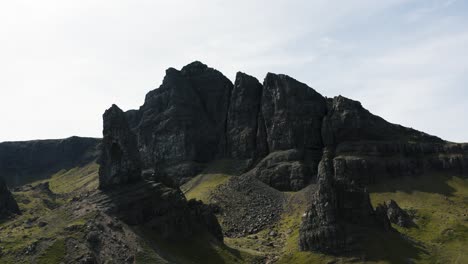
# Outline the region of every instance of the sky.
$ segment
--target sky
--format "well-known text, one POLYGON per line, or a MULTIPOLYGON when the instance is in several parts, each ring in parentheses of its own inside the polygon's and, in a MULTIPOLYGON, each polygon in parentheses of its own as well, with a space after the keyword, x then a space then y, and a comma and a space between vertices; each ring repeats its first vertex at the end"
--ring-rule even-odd
POLYGON ((196 59, 222 72, 233 81, 238 70, 263 80, 267 72, 283 73, 309 85, 326 97, 341 95, 360 101, 365 108, 391 122, 418 129, 453 142, 468 142, 468 0, 351 0, 341 1, 319 0, 238 0, 234 1, 206 0, 189 1, 173 0, 79 0, 6 0, 0 2, 0 116, 2 123, 0 130, 0 141, 9 141, 68 137, 74 135, 81 136, 102 137, 102 114, 113 102, 125 110, 138 108, 143 102, 146 93, 160 86, 166 69, 170 67, 180 68, 196 59))

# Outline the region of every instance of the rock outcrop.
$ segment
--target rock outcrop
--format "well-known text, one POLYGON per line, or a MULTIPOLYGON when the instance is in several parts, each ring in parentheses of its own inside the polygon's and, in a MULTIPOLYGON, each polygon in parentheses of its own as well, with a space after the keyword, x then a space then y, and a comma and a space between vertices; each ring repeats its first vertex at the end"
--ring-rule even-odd
POLYGON ((160 87, 148 93, 144 104, 137 110, 126 111, 126 115, 129 126, 136 136, 144 170, 153 170, 156 179, 169 179, 174 185, 179 186, 204 169, 206 164, 216 159, 225 158, 243 160, 248 166, 247 172, 267 184, 281 191, 297 191, 316 181, 317 169, 324 147, 331 146, 335 149, 334 163, 342 176, 354 181, 359 185, 379 182, 389 178, 435 171, 449 171, 459 174, 468 175, 468 145, 448 143, 438 138, 413 129, 392 124, 366 110, 360 103, 341 96, 327 99, 308 86, 286 75, 268 73, 262 85, 255 77, 239 72, 233 85, 222 73, 199 62, 194 62, 178 70, 169 68, 160 87))
POLYGON ((118 216, 130 225, 148 225, 165 239, 176 240, 181 240, 200 233, 210 233, 218 240, 223 241, 221 229, 217 220, 209 207, 197 201, 187 201, 180 189, 168 187, 163 183, 143 179, 141 167, 142 162, 137 145, 136 137, 131 130, 124 112, 114 105, 103 114, 104 127, 103 131, 102 150, 99 159, 99 186, 102 191, 91 197, 91 203, 96 204, 109 214, 118 216))
POLYGON ((335 168, 333 162, 333 150, 328 148, 324 152, 318 171, 318 189, 312 198, 312 203, 305 213, 304 213, 300 229, 300 246, 301 250, 308 250, 332 253, 341 253, 353 246, 353 226, 376 228, 386 231, 391 229, 387 216, 379 211, 374 211, 371 205, 369 195, 366 190, 351 182, 347 179, 335 174, 335 168))
POLYGON ((1 177, 0 179, 0 219, 4 218, 12 214, 19 214, 21 213, 17 203, 1 177))
POLYGON ((230 101, 227 119, 226 138, 226 156, 238 159, 245 159, 249 160, 253 159, 258 155, 263 153, 258 153, 257 146, 258 115, 260 110, 262 93, 262 84, 255 78, 241 72, 237 73, 230 101))
POLYGON ((103 140, 101 146, 101 155, 98 161, 100 166, 99 173, 99 189, 105 189, 115 185, 120 185, 137 181, 141 179, 141 163, 140 154, 138 150, 136 138, 129 126, 125 115, 123 111, 115 105, 111 105, 113 106, 104 112, 103 119, 104 123, 103 136, 103 140))
POLYGON ((468 145, 451 143, 446 142, 437 137, 412 129, 389 123, 377 116, 373 115, 361 106, 359 102, 339 96, 328 100, 328 112, 323 121, 322 136, 325 145, 336 145, 336 154, 335 161, 338 173, 361 184, 370 184, 383 181, 387 178, 392 178, 404 176, 415 176, 430 172, 448 172, 458 175, 468 175, 468 145))
POLYGON ((324 97, 308 86, 288 76, 269 73, 266 77, 263 86, 261 105, 260 121, 257 140, 259 150, 268 154, 256 167, 254 173, 259 179, 273 187, 283 191, 300 190, 315 180, 317 167, 321 157, 323 146, 321 136, 322 119, 326 113, 326 101, 324 97))
POLYGON ((6 142, 0 143, 0 173, 9 187, 14 187, 49 177, 53 174, 63 169, 69 169, 85 165, 95 160, 98 155, 98 146, 101 139, 77 137, 69 137, 71 138, 52 140, 41 140, 14 142, 6 142))
POLYGON ((171 68, 166 71, 166 75, 161 86, 147 94, 145 102, 137 112, 131 111, 127 113, 138 140, 138 144, 145 168, 157 168, 156 173, 166 174, 181 183, 187 181, 203 168, 203 164, 221 155, 225 147, 225 136, 226 120, 232 86, 231 82, 219 72, 199 62, 194 62, 179 70, 171 68))
POLYGON ((401 227, 408 228, 414 226, 415 224, 410 216, 406 211, 399 207, 399 206, 394 200, 390 200, 388 201, 387 201, 383 204, 379 204, 378 207, 380 207, 382 211, 386 214, 390 222, 395 224, 401 227))

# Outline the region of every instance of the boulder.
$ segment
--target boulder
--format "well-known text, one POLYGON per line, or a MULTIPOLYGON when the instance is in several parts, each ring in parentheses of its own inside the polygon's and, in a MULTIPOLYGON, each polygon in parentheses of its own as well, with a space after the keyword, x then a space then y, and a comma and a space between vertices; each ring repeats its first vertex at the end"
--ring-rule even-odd
POLYGON ((395 224, 401 227, 407 228, 411 227, 415 225, 412 219, 406 211, 399 207, 399 206, 394 200, 390 200, 378 206, 382 207, 388 218, 390 222, 395 224))

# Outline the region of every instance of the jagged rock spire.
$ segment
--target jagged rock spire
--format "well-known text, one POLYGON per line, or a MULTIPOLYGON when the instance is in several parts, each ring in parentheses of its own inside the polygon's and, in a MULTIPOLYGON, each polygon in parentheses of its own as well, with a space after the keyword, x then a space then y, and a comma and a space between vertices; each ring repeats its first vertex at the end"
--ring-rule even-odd
POLYGON ((138 181, 141 177, 141 163, 139 151, 138 152, 136 137, 130 129, 124 112, 117 105, 112 105, 112 107, 105 111, 103 118, 104 124, 103 135, 103 139, 101 147, 101 155, 99 159, 100 168, 99 173, 99 189, 105 189, 114 185, 118 185, 138 181))

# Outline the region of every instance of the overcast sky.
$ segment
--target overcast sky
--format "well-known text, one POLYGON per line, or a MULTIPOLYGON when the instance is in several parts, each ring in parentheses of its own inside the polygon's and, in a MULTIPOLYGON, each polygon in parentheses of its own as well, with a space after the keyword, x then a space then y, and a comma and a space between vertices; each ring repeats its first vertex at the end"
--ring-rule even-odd
POLYGON ((143 103, 145 94, 160 85, 166 68, 171 67, 180 68, 192 61, 199 60, 219 70, 233 81, 237 70, 249 73, 262 81, 267 72, 287 74, 307 84, 326 96, 342 95, 361 101, 365 108, 391 122, 419 129, 451 141, 468 142, 468 1, 462 0, 370 0, 354 1, 270 0, 266 1, 244 0, 221 1, 213 0, 182 1, 64 0, 5 0, 0 2, 0 116, 1 120, 0 141, 60 138, 74 135, 100 137, 102 129, 102 114, 113 102, 125 110, 137 108, 143 103))

